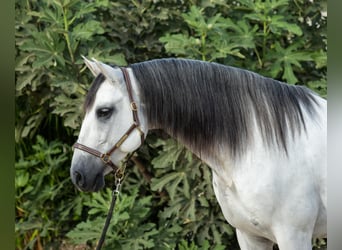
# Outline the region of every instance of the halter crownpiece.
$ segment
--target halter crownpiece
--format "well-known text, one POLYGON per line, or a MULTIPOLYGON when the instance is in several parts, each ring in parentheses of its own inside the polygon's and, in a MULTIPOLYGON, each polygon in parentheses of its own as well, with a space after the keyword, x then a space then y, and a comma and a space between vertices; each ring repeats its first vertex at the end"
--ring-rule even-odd
POLYGON ((119 67, 123 74, 130 103, 130 108, 132 112, 133 118, 133 123, 128 129, 114 145, 113 147, 109 149, 105 154, 97 150, 77 142, 73 146, 73 147, 88 153, 101 159, 105 165, 109 166, 113 169, 114 173, 120 168, 112 162, 110 158, 111 154, 121 146, 136 128, 140 134, 141 138, 141 145, 144 141, 144 133, 140 127, 140 121, 138 115, 138 108, 136 103, 133 97, 131 80, 128 72, 125 67, 119 67))

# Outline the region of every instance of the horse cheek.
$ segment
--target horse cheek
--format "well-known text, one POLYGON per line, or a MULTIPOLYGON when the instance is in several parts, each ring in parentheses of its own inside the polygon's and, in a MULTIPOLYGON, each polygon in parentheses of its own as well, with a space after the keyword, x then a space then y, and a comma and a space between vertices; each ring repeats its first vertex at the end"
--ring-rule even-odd
POLYGON ((127 138, 120 147, 120 150, 125 153, 130 153, 134 151, 140 147, 141 143, 140 135, 138 131, 133 131, 127 138))

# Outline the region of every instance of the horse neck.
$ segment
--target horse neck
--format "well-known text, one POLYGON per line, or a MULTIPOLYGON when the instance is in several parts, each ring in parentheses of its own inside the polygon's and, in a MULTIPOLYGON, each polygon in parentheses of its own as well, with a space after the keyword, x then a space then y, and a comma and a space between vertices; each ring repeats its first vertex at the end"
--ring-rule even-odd
MULTIPOLYGON (((149 130, 161 130, 165 132, 175 139, 183 145, 189 150, 193 153, 211 168, 215 171, 220 171, 223 165, 226 166, 230 166, 231 164, 229 157, 227 153, 230 150, 225 150, 224 146, 217 152, 211 151, 210 154, 204 153, 200 151, 190 143, 177 135, 171 132, 172 129, 162 122, 161 121, 152 123, 149 122, 147 115, 146 105, 142 102, 139 83, 134 76, 132 79, 132 84, 134 92, 134 99, 137 101, 139 113, 139 117, 142 125, 142 129, 146 135, 149 130)), ((133 76, 131 69, 130 71, 130 75, 133 76)), ((155 103, 155 105, 160 105, 159 103, 155 103)))

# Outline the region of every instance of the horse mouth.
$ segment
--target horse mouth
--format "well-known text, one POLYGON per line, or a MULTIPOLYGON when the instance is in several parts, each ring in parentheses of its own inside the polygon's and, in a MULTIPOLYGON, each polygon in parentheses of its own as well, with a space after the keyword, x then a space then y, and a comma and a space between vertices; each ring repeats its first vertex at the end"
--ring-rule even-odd
POLYGON ((103 188, 104 186, 104 182, 103 178, 101 174, 98 174, 95 179, 94 182, 93 187, 92 185, 92 190, 89 191, 97 192, 103 188))
POLYGON ((104 184, 104 179, 101 173, 97 174, 92 183, 87 183, 85 179, 82 180, 84 181, 79 181, 77 176, 76 178, 76 185, 77 189, 83 192, 97 192, 103 188, 105 183, 104 184))
POLYGON ((101 174, 97 174, 91 183, 88 183, 84 182, 83 185, 77 185, 77 186, 80 191, 87 192, 96 192, 100 190, 104 187, 104 182, 103 178, 101 174))

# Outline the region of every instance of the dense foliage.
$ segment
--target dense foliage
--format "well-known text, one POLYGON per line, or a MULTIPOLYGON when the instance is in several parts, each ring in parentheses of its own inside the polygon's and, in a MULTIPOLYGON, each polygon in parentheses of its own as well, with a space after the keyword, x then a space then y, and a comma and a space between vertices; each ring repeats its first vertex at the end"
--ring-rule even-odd
MULTIPOLYGON (((79 193, 73 186, 68 175, 72 151, 70 147, 75 140, 81 123, 83 98, 92 80, 81 59, 83 55, 114 64, 123 65, 155 58, 172 57, 185 57, 217 62, 247 69, 294 84, 304 84, 326 97, 326 51, 327 47, 326 28, 326 1, 290 0, 194 0, 190 1, 174 0, 120 0, 116 1, 102 0, 16 0, 16 122, 15 129, 16 151, 16 198, 16 249, 28 249, 57 248, 72 244, 94 245, 100 234, 109 205, 111 181, 108 177, 108 188, 99 193, 79 193)), ((209 168, 174 140, 159 132, 150 133, 142 148, 134 155, 122 188, 122 193, 107 237, 106 248, 111 249, 234 249, 236 242, 233 229, 225 222, 213 193, 209 168)))

